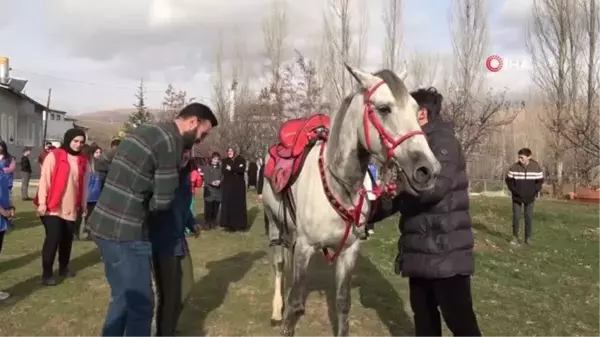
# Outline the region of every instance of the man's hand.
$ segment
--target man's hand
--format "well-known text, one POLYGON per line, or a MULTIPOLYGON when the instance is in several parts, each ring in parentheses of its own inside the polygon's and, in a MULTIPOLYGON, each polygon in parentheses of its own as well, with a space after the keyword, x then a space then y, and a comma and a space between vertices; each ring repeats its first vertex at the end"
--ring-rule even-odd
POLYGON ((231 170, 231 166, 230 165, 226 165, 225 169, 226 167, 226 170, 231 170))
POLYGON ((259 200, 261 200, 262 202, 263 198, 262 194, 259 194, 258 196, 259 200))
POLYGON ((201 230, 201 226, 199 224, 195 224, 192 233, 195 238, 198 238, 200 235, 201 230))
POLYGON ((46 205, 39 205, 37 209, 37 215, 40 216, 44 216, 46 214, 47 210, 47 209, 46 205))
POLYGON ((220 180, 217 180, 213 182, 212 185, 216 187, 220 185, 220 180))

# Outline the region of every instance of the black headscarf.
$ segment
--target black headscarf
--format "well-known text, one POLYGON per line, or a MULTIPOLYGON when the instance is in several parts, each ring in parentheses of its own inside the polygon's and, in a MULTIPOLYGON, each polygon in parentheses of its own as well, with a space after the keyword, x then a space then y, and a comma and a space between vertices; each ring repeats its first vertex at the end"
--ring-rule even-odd
POLYGON ((79 136, 83 137, 85 143, 86 137, 85 133, 82 129, 76 128, 72 128, 68 130, 67 130, 64 135, 63 140, 61 147, 63 149, 68 153, 72 155, 77 155, 81 153, 81 151, 74 151, 70 146, 71 141, 75 138, 79 136))

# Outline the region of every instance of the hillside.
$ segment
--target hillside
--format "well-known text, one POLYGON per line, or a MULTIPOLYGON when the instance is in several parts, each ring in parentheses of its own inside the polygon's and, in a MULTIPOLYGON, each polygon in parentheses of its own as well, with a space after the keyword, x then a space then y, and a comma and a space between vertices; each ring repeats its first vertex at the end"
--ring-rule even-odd
MULTIPOLYGON (((91 141, 98 143, 101 147, 108 147, 112 139, 117 136, 120 129, 124 122, 126 122, 130 114, 136 110, 133 108, 120 108, 122 109, 102 110, 71 116, 76 119, 79 125, 89 128, 88 134, 91 141)), ((155 109, 149 110, 156 115, 161 110, 155 109)))

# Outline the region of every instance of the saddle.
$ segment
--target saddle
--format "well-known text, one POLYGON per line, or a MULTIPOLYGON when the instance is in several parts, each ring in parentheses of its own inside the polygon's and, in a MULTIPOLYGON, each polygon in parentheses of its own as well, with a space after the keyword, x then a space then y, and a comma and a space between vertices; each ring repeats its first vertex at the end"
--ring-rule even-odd
POLYGON ((275 193, 280 193, 291 185, 299 175, 307 153, 318 140, 326 140, 327 138, 330 126, 330 121, 328 116, 321 114, 316 114, 305 118, 293 119, 286 122, 280 127, 278 141, 277 143, 270 147, 269 152, 270 157, 265 166, 264 176, 269 180, 275 193))

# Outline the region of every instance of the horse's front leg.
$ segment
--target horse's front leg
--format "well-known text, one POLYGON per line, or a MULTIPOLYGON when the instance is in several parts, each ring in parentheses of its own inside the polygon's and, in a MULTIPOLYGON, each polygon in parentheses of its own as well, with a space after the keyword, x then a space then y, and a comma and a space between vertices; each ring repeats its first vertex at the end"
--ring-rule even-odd
POLYGON ((288 248, 281 244, 271 246, 272 254, 272 264, 275 278, 274 281, 274 291, 272 303, 272 308, 271 325, 274 326, 280 324, 283 318, 282 316, 283 312, 283 291, 284 285, 283 280, 283 276, 285 264, 285 257, 288 253, 289 248, 288 248))
POLYGON ((355 265, 356 260, 358 256, 360 245, 360 240, 355 240, 352 244, 339 255, 336 266, 336 308, 338 324, 337 336, 349 336, 349 313, 351 305, 351 297, 350 293, 351 283, 351 275, 355 265))
POLYGON ((307 271, 310 260, 315 251, 314 247, 309 245, 304 237, 298 237, 292 250, 292 257, 291 261, 292 275, 291 284, 287 296, 284 311, 284 318, 281 330, 282 336, 294 336, 296 325, 299 319, 305 312, 305 308, 307 297, 307 271))

